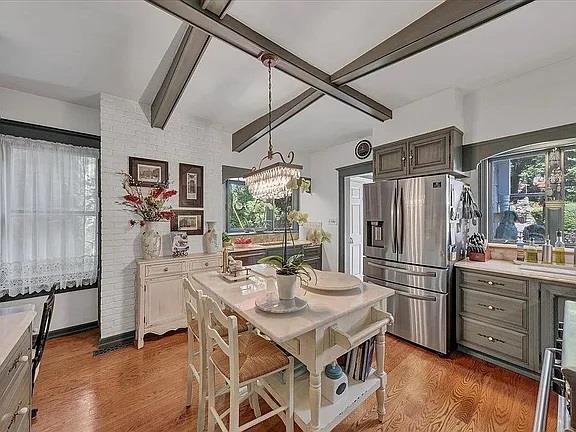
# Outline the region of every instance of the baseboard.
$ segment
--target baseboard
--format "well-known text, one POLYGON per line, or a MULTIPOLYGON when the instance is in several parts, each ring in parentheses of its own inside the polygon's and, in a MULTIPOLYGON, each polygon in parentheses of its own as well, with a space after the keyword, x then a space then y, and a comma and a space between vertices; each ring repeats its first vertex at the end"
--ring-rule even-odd
POLYGON ((78 325, 72 326, 51 331, 49 331, 48 335, 48 339, 51 339, 59 337, 71 335, 90 330, 97 328, 99 325, 97 320, 92 322, 85 323, 78 325))
POLYGON ((135 336, 135 331, 130 331, 123 333, 105 338, 100 339, 98 347, 98 350, 94 352, 95 356, 127 346, 133 344, 135 336))

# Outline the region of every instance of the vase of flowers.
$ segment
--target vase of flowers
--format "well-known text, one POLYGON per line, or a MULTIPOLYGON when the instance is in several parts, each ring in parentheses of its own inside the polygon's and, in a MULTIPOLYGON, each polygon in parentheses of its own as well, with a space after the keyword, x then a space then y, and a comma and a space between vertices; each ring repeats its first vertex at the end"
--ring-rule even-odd
POLYGON ((260 259, 258 262, 270 265, 276 268, 278 294, 279 300, 288 300, 292 299, 296 296, 298 289, 303 281, 307 283, 311 281, 313 275, 315 276, 314 271, 310 265, 304 262, 304 254, 297 254, 285 259, 283 256, 271 256, 260 259))
POLYGON ((143 229, 142 238, 142 250, 144 259, 152 259, 160 256, 169 255, 170 243, 168 238, 170 231, 169 222, 175 215, 174 211, 167 203, 169 199, 178 193, 174 190, 170 189, 165 185, 159 184, 147 189, 147 194, 143 189, 129 174, 122 173, 123 178, 122 183, 123 188, 126 193, 123 198, 119 203, 124 206, 127 210, 137 215, 139 219, 130 219, 130 226, 140 225, 143 229))

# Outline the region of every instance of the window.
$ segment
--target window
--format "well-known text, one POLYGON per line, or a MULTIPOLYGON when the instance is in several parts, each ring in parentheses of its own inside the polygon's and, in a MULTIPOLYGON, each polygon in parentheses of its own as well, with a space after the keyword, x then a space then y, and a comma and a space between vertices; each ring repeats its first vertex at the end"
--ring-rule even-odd
MULTIPOLYGON (((267 201, 255 200, 250 193, 242 178, 226 180, 226 231, 229 233, 245 233, 264 232, 283 231, 285 226, 284 217, 284 212, 286 205, 288 205, 288 210, 299 209, 298 194, 296 190, 286 204, 286 199, 279 199, 267 201)), ((294 225, 291 229, 296 230, 298 226, 294 225)))
POLYGON ((489 239, 494 242, 515 243, 519 236, 526 242, 533 238, 536 243, 543 243, 548 235, 553 243, 557 229, 563 231, 565 242, 570 245, 576 245, 576 147, 565 147, 544 150, 490 159, 488 163, 489 168, 488 221, 489 239))
POLYGON ((61 289, 68 287, 95 284, 98 272, 98 189, 97 168, 99 153, 97 149, 81 147, 4 135, 0 135, 0 294, 13 296, 43 291, 55 285, 61 289))

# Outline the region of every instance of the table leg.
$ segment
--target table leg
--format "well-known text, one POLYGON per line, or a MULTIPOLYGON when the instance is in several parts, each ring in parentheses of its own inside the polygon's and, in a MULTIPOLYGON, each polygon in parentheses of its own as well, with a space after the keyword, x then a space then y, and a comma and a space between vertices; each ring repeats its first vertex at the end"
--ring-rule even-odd
POLYGON ((309 400, 310 407, 311 417, 310 423, 308 427, 308 431, 313 432, 320 431, 320 419, 321 397, 321 373, 310 371, 310 377, 309 400))
POLYGON ((377 405, 378 419, 382 424, 384 420, 385 409, 384 405, 385 399, 385 394, 386 376, 384 371, 384 367, 385 335, 384 329, 381 329, 376 338, 376 357, 377 365, 375 374, 380 380, 380 386, 376 391, 377 401, 377 405))

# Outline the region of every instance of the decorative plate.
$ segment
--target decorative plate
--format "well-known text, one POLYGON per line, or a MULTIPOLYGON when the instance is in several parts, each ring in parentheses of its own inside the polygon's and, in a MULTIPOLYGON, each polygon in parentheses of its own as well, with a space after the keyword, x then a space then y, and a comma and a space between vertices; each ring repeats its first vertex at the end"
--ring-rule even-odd
POLYGON ((362 281, 354 276, 348 274, 337 272, 315 270, 316 278, 312 277, 312 280, 305 285, 304 286, 312 289, 330 291, 344 291, 356 289, 362 287, 363 283, 362 281))
POLYGON ((267 296, 263 296, 265 297, 257 298, 255 304, 256 308, 264 312, 279 314, 291 313, 299 311, 305 308, 309 304, 304 300, 297 297, 290 300, 280 300, 277 298, 267 296))

